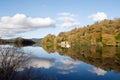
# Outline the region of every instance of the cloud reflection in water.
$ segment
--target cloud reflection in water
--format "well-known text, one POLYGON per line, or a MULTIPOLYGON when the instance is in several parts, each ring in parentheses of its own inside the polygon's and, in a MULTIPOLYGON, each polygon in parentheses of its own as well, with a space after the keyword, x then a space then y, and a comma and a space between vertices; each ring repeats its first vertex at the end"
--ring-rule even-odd
POLYGON ((108 72, 104 70, 103 69, 94 67, 92 70, 87 70, 90 72, 97 74, 99 76, 103 76, 108 72))

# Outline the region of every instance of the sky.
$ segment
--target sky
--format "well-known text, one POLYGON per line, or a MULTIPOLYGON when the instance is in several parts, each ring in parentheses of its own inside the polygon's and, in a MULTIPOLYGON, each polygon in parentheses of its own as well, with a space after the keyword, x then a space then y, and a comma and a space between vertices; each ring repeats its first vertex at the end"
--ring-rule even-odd
POLYGON ((61 32, 64 32, 69 31, 75 28, 78 28, 95 23, 97 21, 101 21, 105 19, 109 19, 120 18, 120 12, 119 8, 120 0, 0 0, 0 37, 5 38, 13 38, 17 37, 30 38, 42 38, 46 36, 48 34, 53 34, 57 35, 61 32))

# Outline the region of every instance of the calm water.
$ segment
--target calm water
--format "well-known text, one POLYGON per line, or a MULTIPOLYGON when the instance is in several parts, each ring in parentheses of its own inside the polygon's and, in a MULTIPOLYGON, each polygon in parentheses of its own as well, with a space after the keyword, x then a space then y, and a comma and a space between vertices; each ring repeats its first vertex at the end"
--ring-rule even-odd
POLYGON ((23 50, 28 53, 32 54, 31 63, 29 63, 29 66, 28 66, 24 69, 19 70, 20 73, 24 73, 25 74, 27 70, 31 69, 32 74, 31 74, 33 79, 36 80, 120 80, 120 48, 112 47, 97 48, 95 47, 80 47, 65 49, 67 48, 56 48, 58 49, 45 48, 34 46, 30 46, 26 47, 22 47, 23 50))

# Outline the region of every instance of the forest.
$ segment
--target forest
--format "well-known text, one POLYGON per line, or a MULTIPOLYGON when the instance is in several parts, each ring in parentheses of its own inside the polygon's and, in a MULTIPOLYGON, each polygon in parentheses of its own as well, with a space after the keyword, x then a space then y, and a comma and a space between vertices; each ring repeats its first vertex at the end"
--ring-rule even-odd
POLYGON ((0 39, 0 45, 11 44, 12 44, 17 47, 27 46, 35 44, 35 43, 36 42, 31 39, 26 39, 19 37, 18 38, 10 39, 0 39))
POLYGON ((67 32, 62 32, 58 34, 60 35, 56 36, 52 34, 49 34, 43 38, 41 43, 43 44, 41 45, 54 46, 52 45, 56 45, 60 46, 58 45, 62 42, 67 42, 72 46, 77 46, 75 45, 80 46, 102 46, 100 47, 107 46, 120 46, 120 18, 115 18, 117 19, 110 20, 106 19, 102 21, 98 22, 95 22, 95 23, 91 25, 87 25, 79 28, 76 28, 72 30, 67 32))

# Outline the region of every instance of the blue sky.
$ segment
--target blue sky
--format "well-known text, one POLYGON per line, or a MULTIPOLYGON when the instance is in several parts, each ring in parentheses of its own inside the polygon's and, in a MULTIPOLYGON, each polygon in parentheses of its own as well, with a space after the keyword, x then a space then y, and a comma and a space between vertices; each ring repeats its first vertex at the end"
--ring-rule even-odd
POLYGON ((91 24, 97 21, 102 21, 100 20, 108 19, 119 18, 120 16, 120 12, 119 8, 120 0, 0 0, 0 36, 4 38, 15 37, 34 38, 41 38, 50 33, 52 34, 56 34, 56 35, 60 32, 68 31, 75 28, 76 27, 81 27, 85 25, 91 24))

